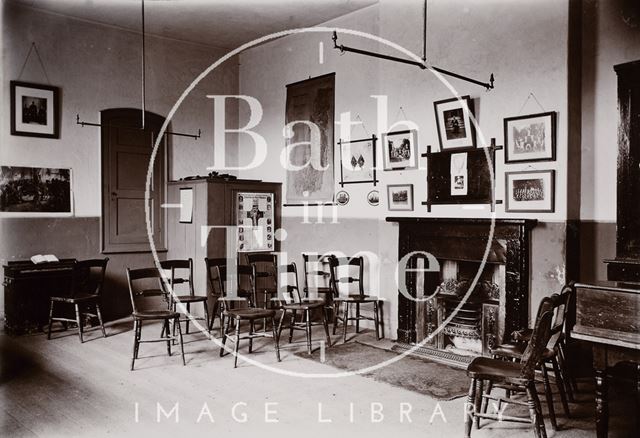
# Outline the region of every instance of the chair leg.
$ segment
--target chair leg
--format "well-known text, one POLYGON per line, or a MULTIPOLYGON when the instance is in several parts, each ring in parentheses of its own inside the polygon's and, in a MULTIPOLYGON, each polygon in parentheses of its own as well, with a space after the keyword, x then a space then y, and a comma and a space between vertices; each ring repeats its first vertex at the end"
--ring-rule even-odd
POLYGON ((287 311, 286 309, 282 309, 282 313, 279 321, 277 327, 277 336, 279 341, 279 337, 280 338, 283 326, 283 321, 285 320, 287 311))
POLYGON ((53 318, 54 302, 55 301, 51 300, 50 303, 49 319, 48 332, 47 339, 50 340, 51 338, 51 332, 53 320, 51 319, 53 318))
POLYGON ((238 356, 239 347, 240 341, 240 319, 236 319, 235 332, 235 336, 234 357, 234 368, 237 368, 238 356))
MULTIPOLYGON (((271 320, 272 327, 275 344, 275 346, 277 361, 279 362, 281 361, 279 343, 279 333, 276 333, 276 330, 275 317, 272 317, 271 320)), ((282 318, 281 321, 282 323, 282 318)))
POLYGON ((544 361, 541 365, 541 369, 543 377, 543 380, 545 395, 548 407, 550 422, 554 431, 558 431, 554 406, 553 403, 553 398, 551 386, 549 380, 548 372, 547 367, 544 361))
POLYGON ((349 314, 349 304, 346 300, 344 304, 345 308, 343 316, 343 342, 346 343, 347 326, 349 314))
MULTIPOLYGON (((166 336, 167 353, 170 357, 171 355, 171 351, 172 335, 171 333, 169 320, 164 320, 163 324, 165 328, 166 336)), ((176 323, 174 319, 173 324, 173 330, 175 334, 176 327, 176 323)), ((178 329, 179 327, 179 321, 178 323, 178 329)))
POLYGON ((136 336, 137 341, 135 353, 135 358, 138 359, 139 353, 140 341, 141 337, 141 333, 142 321, 136 321, 137 323, 137 327, 136 336))
POLYGON ((465 437, 470 438, 473 421, 475 412, 474 412, 476 389, 477 380, 474 377, 471 381, 468 395, 467 400, 465 407, 465 437), (471 412, 468 410, 471 409, 471 412))
POLYGON ((180 324, 179 321, 179 316, 174 323, 175 324, 177 325, 181 354, 183 365, 184 367, 186 364, 184 350, 183 337, 180 324))
POLYGON ((248 352, 251 353, 252 353, 253 343, 253 339, 252 335, 253 335, 255 329, 254 322, 253 320, 250 321, 249 338, 249 347, 248 352))
MULTIPOLYGON (((477 380, 477 386, 474 403, 474 413, 480 413, 483 396, 484 382, 483 380, 477 380)), ((476 415, 474 417, 474 424, 476 429, 480 429, 480 417, 476 415)))
POLYGON ((331 338, 329 332, 328 324, 328 320, 325 307, 322 309, 323 323, 323 324, 325 332, 327 347, 331 347, 331 338))
POLYGON ((359 333, 360 312, 360 304, 358 301, 356 304, 356 333, 359 333))
POLYGON ((289 335, 289 343, 291 343, 292 342, 294 329, 296 316, 296 310, 293 310, 291 316, 290 320, 289 335))
POLYGON ((102 333, 104 338, 107 338, 102 317, 99 304, 97 302, 95 305, 96 309, 96 313, 100 324, 102 333))
POLYGON ((333 335, 336 335, 338 319, 338 316, 340 308, 340 302, 334 301, 333 314, 333 335))
POLYGON ((205 325, 207 327, 207 331, 209 334, 211 330, 210 326, 208 308, 207 302, 205 299, 203 302, 204 311, 205 325))
POLYGON ((546 432, 544 424, 542 417, 541 412, 540 402, 538 398, 537 393, 535 386, 535 383, 532 381, 527 384, 526 388, 527 398, 527 405, 529 410, 531 421, 534 427, 534 431, 536 438, 546 438, 546 432))
MULTIPOLYGON (((487 413, 488 409, 489 401, 488 399, 483 397, 482 403, 481 406, 481 413, 487 413)), ((492 391, 493 387, 493 383, 492 381, 488 381, 485 393, 486 395, 490 395, 492 391)))
MULTIPOLYGON (((210 318, 208 320, 208 329, 210 333, 212 331, 216 316, 220 306, 219 305, 219 300, 216 299, 211 314, 210 318)), ((220 319, 221 329, 222 331, 222 320, 220 317, 220 319)), ((206 306, 206 302, 205 300, 205 304, 206 306)))
POLYGON ((306 308, 305 313, 306 324, 305 329, 306 333, 307 345, 308 354, 311 355, 312 353, 312 343, 311 332, 312 328, 311 323, 311 319, 310 310, 306 308))
POLYGON ((375 326, 376 338, 379 342, 380 338, 379 315, 379 312, 378 301, 374 302, 374 322, 375 326))
POLYGON ((134 339, 132 355, 131 364, 130 370, 133 371, 134 369, 134 365, 136 357, 137 359, 138 349, 138 321, 134 319, 134 339))
POLYGON ((79 338, 81 343, 83 343, 83 331, 82 320, 78 303, 73 306, 75 307, 76 321, 76 322, 78 326, 78 332, 79 338))
POLYGON ((562 343, 559 343, 556 350, 557 354, 556 356, 557 358, 558 364, 562 377, 564 383, 565 391, 570 402, 575 402, 573 387, 571 381, 572 377, 570 377, 566 364, 564 352, 563 348, 562 343))
POLYGON ((553 367, 554 372, 557 386, 559 390, 562 403, 565 414, 569 419, 570 416, 570 412, 567 397, 565 390, 565 383, 557 361, 554 356, 551 360, 553 367))
POLYGON ((221 315, 221 323, 222 341, 219 356, 223 357, 225 352, 225 348, 226 340, 229 335, 228 334, 228 330, 229 332, 231 318, 226 318, 226 321, 224 315, 225 314, 221 315))

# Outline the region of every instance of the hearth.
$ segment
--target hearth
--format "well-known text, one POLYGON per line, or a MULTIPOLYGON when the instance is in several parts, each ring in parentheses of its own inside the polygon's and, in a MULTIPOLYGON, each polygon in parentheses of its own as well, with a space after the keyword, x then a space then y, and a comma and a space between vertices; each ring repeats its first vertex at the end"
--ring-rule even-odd
POLYGON ((406 280, 407 290, 412 299, 399 292, 398 335, 397 349, 407 349, 418 343, 424 344, 417 352, 439 361, 460 365, 467 363, 476 355, 488 355, 492 346, 505 340, 505 335, 528 325, 529 307, 529 273, 530 229, 536 225, 536 220, 496 220, 493 237, 486 262, 482 264, 491 225, 489 220, 463 219, 388 218, 387 221, 399 222, 399 260, 408 255, 406 280), (429 258, 425 253, 432 255, 438 262, 438 270, 429 265, 429 258), (475 280, 475 285, 465 301, 464 298, 475 280), (426 272, 420 269, 431 268, 426 272))

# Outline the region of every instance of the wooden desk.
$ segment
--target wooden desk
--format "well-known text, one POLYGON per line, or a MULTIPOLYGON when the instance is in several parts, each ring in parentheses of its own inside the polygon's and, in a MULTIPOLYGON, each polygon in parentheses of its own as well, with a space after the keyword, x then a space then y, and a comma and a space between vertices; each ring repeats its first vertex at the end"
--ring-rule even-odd
MULTIPOLYGON (((640 373, 640 285, 615 282, 597 282, 589 284, 579 283, 575 284, 576 298, 576 324, 571 333, 572 338, 590 342, 592 347, 594 368, 596 375, 596 429, 598 438, 607 438, 608 430, 607 368, 624 361, 636 362, 640 373)), ((640 379, 638 379, 638 390, 640 395, 640 379)), ((640 416, 635 420, 640 421, 640 416)))
POLYGON ((76 259, 63 259, 58 262, 34 264, 30 261, 12 261, 4 266, 5 329, 10 334, 20 334, 41 330, 48 322, 49 302, 52 295, 65 296, 71 289, 71 283, 76 259))

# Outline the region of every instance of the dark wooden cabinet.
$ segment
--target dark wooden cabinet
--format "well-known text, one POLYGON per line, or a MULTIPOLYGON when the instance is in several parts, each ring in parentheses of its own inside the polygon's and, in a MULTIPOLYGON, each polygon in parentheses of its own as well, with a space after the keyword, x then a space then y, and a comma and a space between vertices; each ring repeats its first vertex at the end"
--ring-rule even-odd
POLYGON ((13 261, 4 266, 5 329, 8 334, 22 334, 42 329, 48 322, 48 316, 50 297, 54 295, 63 296, 71 291, 71 286, 75 259, 63 259, 58 262, 52 263, 34 264, 30 261, 13 261))
POLYGON ((640 203, 636 201, 640 198, 640 60, 614 66, 618 79, 618 108, 619 112, 617 178, 617 223, 616 260, 608 260, 608 280, 623 281, 640 281, 640 203))
MULTIPOLYGON (((221 228, 208 229, 207 227, 217 227, 229 225, 237 225, 238 192, 259 193, 272 193, 275 197, 273 201, 273 225, 270 231, 274 233, 281 225, 281 184, 251 180, 201 179, 203 180, 175 181, 168 183, 168 203, 176 205, 181 203, 181 190, 190 190, 192 199, 191 212, 181 219, 191 218, 191 222, 180 222, 181 208, 170 208, 167 216, 168 242, 168 259, 192 258, 194 262, 194 286, 198 294, 208 289, 204 258, 226 257, 227 238, 225 229, 221 228)), ((279 242, 274 238, 272 251, 279 251, 279 242)), ((244 252, 237 255, 242 262, 244 252)), ((235 239, 231 244, 236 245, 235 239)))

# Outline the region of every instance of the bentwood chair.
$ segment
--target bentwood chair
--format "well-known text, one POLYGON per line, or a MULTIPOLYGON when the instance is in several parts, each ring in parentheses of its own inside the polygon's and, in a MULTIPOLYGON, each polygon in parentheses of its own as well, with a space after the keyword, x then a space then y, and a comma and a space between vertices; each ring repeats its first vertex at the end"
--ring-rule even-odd
POLYGON ((193 279, 193 260, 191 258, 184 260, 166 260, 160 262, 160 267, 169 272, 168 283, 171 288, 168 299, 169 303, 169 309, 176 312, 178 302, 184 304, 187 312, 186 317, 179 320, 186 323, 186 334, 189 334, 189 327, 191 319, 204 320, 207 328, 210 332, 209 316, 207 304, 207 295, 196 295, 194 290, 193 279), (203 303, 204 317, 194 317, 191 313, 191 304, 203 303), (180 285, 186 285, 188 289, 188 294, 178 294, 176 290, 180 285))
POLYGON ((468 397, 467 406, 471 407, 471 411, 465 413, 465 438, 470 437, 472 427, 474 422, 477 428, 480 426, 479 422, 481 418, 503 421, 509 421, 533 424, 536 438, 547 438, 540 402, 535 385, 535 371, 551 335, 551 328, 553 313, 550 300, 545 299, 540 306, 545 306, 536 319, 531 339, 524 351, 521 362, 516 362, 484 357, 476 357, 467 368, 467 374, 471 379, 468 397), (481 407, 484 398, 518 405, 526 406, 529 411, 529 418, 482 412, 481 407), (514 392, 525 391, 527 398, 526 402, 510 398, 504 398, 483 393, 484 382, 491 384, 499 384, 514 392))
POLYGON ((295 262, 285 266, 284 273, 292 280, 288 280, 286 287, 286 294, 280 302, 280 306, 282 313, 278 326, 278 337, 280 337, 288 311, 290 313, 289 330, 289 343, 292 343, 293 334, 294 330, 304 330, 306 334, 307 348, 308 354, 312 354, 312 326, 322 324, 324 328, 325 332, 327 346, 330 347, 331 343, 329 332, 326 312, 324 310, 324 301, 321 299, 314 299, 307 297, 302 297, 299 289, 297 268, 295 262), (322 322, 316 322, 312 321, 312 311, 316 309, 322 310, 322 322), (298 312, 303 315, 302 322, 296 322, 296 317, 298 312))
POLYGON ((103 259, 93 259, 76 262, 73 271, 71 296, 54 296, 50 297, 50 302, 49 321, 47 338, 51 340, 51 330, 54 321, 61 321, 65 326, 69 322, 75 322, 78 327, 78 334, 81 344, 84 341, 83 336, 83 316, 93 317, 98 319, 102 332, 104 338, 106 334, 100 309, 100 302, 102 289, 107 265, 109 258, 103 259), (54 316, 54 303, 68 305, 72 305, 75 310, 75 319, 71 319, 65 315, 54 316), (95 313, 91 312, 93 309, 95 313))
MULTIPOLYGON (((549 370, 546 365, 551 366, 559 392, 565 414, 568 418, 570 414, 567 398, 567 390, 570 390, 564 377, 564 374, 560 367, 558 359, 559 344, 565 323, 567 313, 572 292, 572 288, 565 288, 561 295, 555 294, 551 295, 548 300, 551 304, 551 309, 554 315, 549 342, 543 352, 538 368, 541 370, 550 420, 553 430, 558 430, 554 404, 553 394, 549 379, 549 370)), ((511 360, 521 361, 529 340, 525 342, 517 342, 499 345, 490 351, 497 358, 505 358, 511 360)), ((546 310, 541 304, 538 313, 546 310)), ((488 388, 488 392, 491 393, 491 388, 488 388)))
POLYGON ((374 321, 376 337, 380 341, 380 328, 379 313, 381 302, 379 298, 365 293, 363 284, 364 276, 364 257, 334 257, 331 258, 330 269, 330 275, 334 306, 333 334, 335 335, 338 321, 341 321, 343 326, 343 342, 346 342, 347 325, 349 321, 355 321, 356 325, 356 333, 359 333, 359 322, 362 320, 369 320, 374 321), (373 317, 366 316, 361 314, 361 304, 373 304, 373 317), (356 306, 356 316, 352 317, 349 312, 351 304, 356 306), (358 289, 354 292, 350 290, 350 286, 355 283, 358 289), (343 304, 344 309, 341 317, 340 315, 340 308, 343 304), (356 274, 352 275, 354 269, 356 274))
POLYGON ((156 268, 126 269, 132 308, 132 315, 134 322, 134 341, 131 368, 133 372, 135 361, 138 357, 140 343, 166 342, 168 356, 171 356, 171 344, 175 339, 179 341, 183 365, 186 365, 184 351, 182 333, 180 322, 180 314, 167 307, 164 302, 167 293, 163 283, 163 273, 156 268), (141 336, 143 323, 154 322, 162 321, 163 327, 162 333, 166 335, 159 338, 142 339, 141 336), (172 335, 170 328, 171 323, 177 326, 178 336, 172 335), (148 288, 149 283, 156 287, 148 288))

